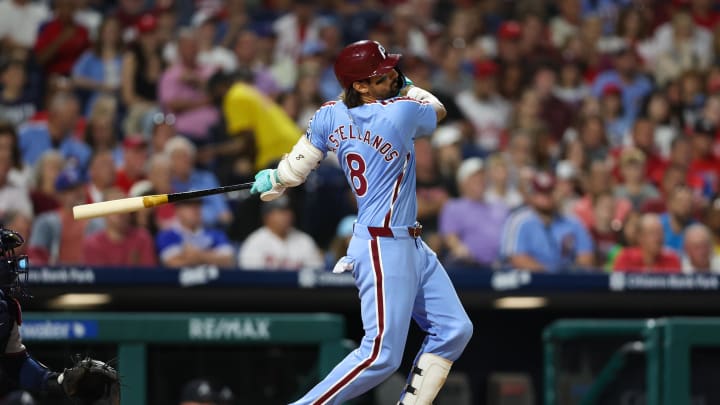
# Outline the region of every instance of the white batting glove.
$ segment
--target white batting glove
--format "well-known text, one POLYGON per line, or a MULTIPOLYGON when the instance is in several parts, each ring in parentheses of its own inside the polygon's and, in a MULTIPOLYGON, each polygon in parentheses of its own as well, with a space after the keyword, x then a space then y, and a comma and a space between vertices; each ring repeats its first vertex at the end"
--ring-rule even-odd
POLYGON ((260 194, 260 199, 265 202, 268 202, 276 199, 283 195, 286 189, 286 187, 276 184, 268 191, 264 192, 260 194))

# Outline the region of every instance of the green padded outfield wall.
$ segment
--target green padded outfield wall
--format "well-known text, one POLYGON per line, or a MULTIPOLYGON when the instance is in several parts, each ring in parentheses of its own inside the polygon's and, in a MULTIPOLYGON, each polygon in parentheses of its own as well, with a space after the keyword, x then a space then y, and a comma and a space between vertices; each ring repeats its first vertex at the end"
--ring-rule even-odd
POLYGON ((123 377, 122 396, 122 405, 147 405, 147 372, 148 345, 156 346, 181 344, 206 346, 213 345, 310 345, 318 347, 317 372, 319 376, 325 376, 348 351, 344 343, 345 326, 343 318, 339 315, 322 313, 310 314, 288 314, 238 313, 230 314, 192 313, 36 313, 28 312, 23 315, 22 337, 32 352, 33 342, 49 343, 58 342, 73 344, 111 344, 117 347, 117 365, 119 374, 123 377))

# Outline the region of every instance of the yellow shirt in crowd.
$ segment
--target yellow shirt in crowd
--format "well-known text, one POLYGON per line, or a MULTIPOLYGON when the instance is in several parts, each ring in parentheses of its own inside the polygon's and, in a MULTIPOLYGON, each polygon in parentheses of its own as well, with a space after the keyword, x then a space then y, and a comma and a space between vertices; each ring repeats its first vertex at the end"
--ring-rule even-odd
POLYGON ((242 131, 252 131, 255 137, 256 155, 255 165, 257 170, 265 168, 272 162, 280 159, 283 155, 291 150, 303 132, 285 112, 279 105, 250 85, 243 83, 235 83, 226 94, 223 103, 223 110, 226 120, 228 130, 230 134, 237 134, 242 131))

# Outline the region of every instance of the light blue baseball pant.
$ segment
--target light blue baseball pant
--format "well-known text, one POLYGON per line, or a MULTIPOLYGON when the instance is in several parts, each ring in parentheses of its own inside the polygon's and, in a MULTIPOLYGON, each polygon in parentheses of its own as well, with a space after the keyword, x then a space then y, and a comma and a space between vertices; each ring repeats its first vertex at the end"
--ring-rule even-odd
POLYGON ((365 226, 355 224, 354 234, 348 249, 348 255, 355 260, 353 274, 361 301, 361 313, 365 334, 359 347, 342 360, 326 377, 293 405, 315 405, 338 404, 363 394, 382 382, 398 369, 402 360, 411 318, 415 320, 427 334, 418 356, 426 352, 454 361, 460 356, 472 336, 472 325, 445 270, 432 250, 419 238, 414 238, 409 235, 407 227, 391 227, 394 237, 373 237, 365 226))

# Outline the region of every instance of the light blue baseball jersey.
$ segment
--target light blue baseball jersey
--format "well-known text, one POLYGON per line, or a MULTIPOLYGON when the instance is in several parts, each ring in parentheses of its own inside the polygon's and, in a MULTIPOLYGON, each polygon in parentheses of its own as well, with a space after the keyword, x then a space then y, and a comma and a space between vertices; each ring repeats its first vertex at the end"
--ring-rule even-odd
POLYGON ((342 101, 325 103, 310 121, 307 136, 311 143, 323 152, 335 151, 358 201, 358 219, 343 263, 350 265, 360 297, 363 325, 365 334, 358 348, 349 354, 320 382, 292 405, 339 405, 366 392, 388 378, 400 366, 411 320, 428 333, 415 359, 428 352, 453 362, 459 357, 472 336, 472 325, 445 270, 434 252, 418 237, 411 235, 406 228, 416 222, 415 165, 413 140, 417 137, 431 133, 436 126, 437 114, 430 104, 403 97, 396 97, 348 109, 342 101), (375 234, 370 228, 389 228, 391 232, 383 236, 375 234))
POLYGON ((437 115, 430 104, 405 97, 397 97, 362 105, 349 110, 343 102, 332 101, 324 104, 316 113, 309 123, 306 135, 312 144, 324 153, 334 151, 358 200, 358 223, 370 226, 403 226, 415 224, 417 209, 415 189, 415 163, 413 142, 416 137, 431 134, 437 124, 437 115))

